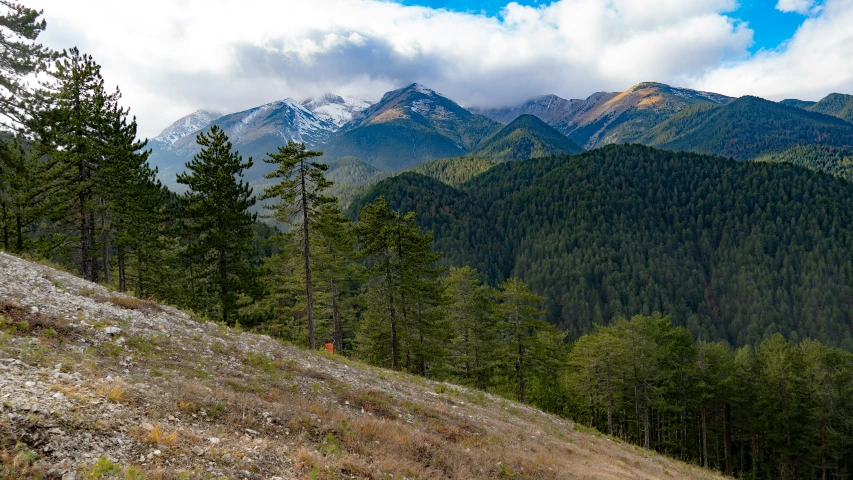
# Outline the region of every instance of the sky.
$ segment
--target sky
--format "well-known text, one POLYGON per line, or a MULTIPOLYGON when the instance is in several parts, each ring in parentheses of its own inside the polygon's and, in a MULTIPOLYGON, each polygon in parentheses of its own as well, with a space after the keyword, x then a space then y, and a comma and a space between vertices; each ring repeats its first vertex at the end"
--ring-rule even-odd
POLYGON ((151 137, 177 119, 199 108, 230 113, 288 97, 301 100, 328 92, 377 100, 385 92, 417 81, 467 106, 508 106, 539 95, 554 94, 567 98, 584 98, 597 91, 623 91, 640 82, 653 81, 736 96, 748 94, 775 100, 790 98, 817 100, 832 92, 853 93, 853 0, 526 0, 511 3, 499 0, 307 0, 150 0, 143 2, 104 0, 22 0, 29 6, 43 10, 49 27, 38 40, 55 50, 75 46, 96 58, 108 85, 121 87, 124 103, 137 116, 141 136, 151 137))

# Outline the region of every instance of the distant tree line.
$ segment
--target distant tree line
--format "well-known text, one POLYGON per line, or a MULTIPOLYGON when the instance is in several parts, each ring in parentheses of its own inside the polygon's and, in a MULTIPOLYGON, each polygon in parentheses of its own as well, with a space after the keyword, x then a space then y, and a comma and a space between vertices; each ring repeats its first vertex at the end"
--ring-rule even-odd
MULTIPOLYGON (((43 27, 36 11, 2 2, 22 38, 31 42, 29 62, 15 72, 3 71, 4 85, 15 85, 4 105, 12 127, 0 142, 0 204, 3 250, 53 260, 93 281, 186 308, 212 320, 254 329, 312 349, 331 340, 339 353, 396 370, 461 384, 532 404, 641 446, 743 478, 848 478, 853 465, 853 355, 807 339, 795 344, 775 334, 754 347, 735 348, 698 339, 660 314, 613 318, 609 325, 588 328, 568 339, 568 332, 546 321, 548 302, 511 274, 490 286, 474 267, 446 267, 432 234, 424 234, 415 213, 393 208, 383 195, 359 204, 355 220, 341 212, 317 153, 291 141, 263 159, 276 167, 267 177, 272 183, 258 196, 241 177, 254 160, 243 159, 216 125, 196 136, 200 150, 177 180, 188 188, 181 196, 165 189, 147 163, 146 142, 137 140, 136 123, 121 102, 120 90, 108 91, 95 59, 73 48, 55 55, 32 43, 43 27), (12 79, 39 70, 47 79, 29 91, 12 79), (270 226, 251 211, 263 199, 270 226)), ((700 257, 705 239, 697 230, 696 244, 700 257)), ((470 216, 484 213, 473 205, 470 216)))

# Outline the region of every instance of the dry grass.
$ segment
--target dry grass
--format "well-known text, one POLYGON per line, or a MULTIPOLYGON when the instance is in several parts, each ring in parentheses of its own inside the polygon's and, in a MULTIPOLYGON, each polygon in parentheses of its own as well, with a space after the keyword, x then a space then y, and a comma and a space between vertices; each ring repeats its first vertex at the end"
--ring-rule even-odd
POLYGON ((118 403, 127 402, 129 399, 127 392, 127 388, 121 384, 116 382, 107 385, 103 385, 98 388, 95 393, 102 396, 106 397, 107 400, 111 402, 118 403))
POLYGON ((171 447, 175 445, 178 439, 178 431, 174 429, 171 433, 167 433, 160 425, 156 425, 144 435, 145 441, 153 445, 162 445, 167 447, 171 447))
MULTIPOLYGON (((135 323, 136 313, 121 324, 127 340, 118 355, 97 355, 96 342, 115 344, 100 334, 100 318, 89 312, 95 326, 71 331, 76 340, 59 344, 51 352, 63 366, 83 374, 83 380, 57 380, 50 390, 63 393, 74 409, 56 412, 70 433, 92 432, 96 439, 127 432, 132 438, 121 446, 105 443, 108 453, 122 452, 114 457, 136 460, 161 445, 169 447, 140 470, 146 478, 201 478, 215 470, 214 478, 238 478, 245 469, 255 478, 378 479, 565 479, 723 479, 718 475, 631 446, 521 405, 460 387, 443 385, 336 357, 330 358, 281 344, 273 340, 183 318, 143 300, 106 295, 98 300, 134 310, 166 312, 147 323, 135 323), (121 376, 122 382, 103 382, 108 375, 121 376), (92 392, 114 404, 93 401, 92 392), (85 351, 79 348, 79 337, 86 337, 85 351), (154 369, 169 375, 151 376, 154 369), (141 423, 153 426, 149 431, 139 427, 141 423)), ((41 320, 28 309, 0 300, 0 311, 13 322, 31 326, 58 319, 41 320)), ((29 478, 2 470, 17 454, 12 443, 0 443, 0 452, 5 452, 0 478, 29 478)), ((5 357, 20 357, 18 341, 0 347, 5 357)), ((100 452, 81 465, 76 478, 84 478, 100 452)), ((103 468, 125 473, 129 467, 102 464, 103 468)), ((20 429, 8 433, 8 439, 19 438, 20 429)), ((3 436, 4 417, 0 419, 0 440, 3 436)))
POLYGON ((52 337, 52 336, 68 338, 75 334, 75 329, 69 325, 68 321, 63 318, 45 314, 41 312, 33 313, 31 309, 22 307, 14 302, 0 299, 0 329, 13 333, 23 335, 36 335, 52 337))
POLYGON ((109 303, 118 307, 130 310, 136 310, 148 313, 153 313, 162 312, 163 308, 157 303, 150 300, 142 299, 125 295, 120 296, 116 295, 105 296, 103 295, 93 295, 92 297, 96 302, 103 303, 109 303))

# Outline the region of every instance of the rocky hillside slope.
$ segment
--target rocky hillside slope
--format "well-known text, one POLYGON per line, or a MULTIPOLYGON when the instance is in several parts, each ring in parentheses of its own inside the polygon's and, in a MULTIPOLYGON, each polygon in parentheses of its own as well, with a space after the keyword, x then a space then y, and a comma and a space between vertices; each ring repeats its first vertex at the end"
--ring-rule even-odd
POLYGON ((266 337, 203 321, 179 310, 116 293, 52 268, 0 253, 0 410, 0 478, 64 478, 283 478, 420 478, 603 479, 722 478, 714 474, 620 442, 529 407, 467 389, 366 366, 337 356, 308 352, 266 337))

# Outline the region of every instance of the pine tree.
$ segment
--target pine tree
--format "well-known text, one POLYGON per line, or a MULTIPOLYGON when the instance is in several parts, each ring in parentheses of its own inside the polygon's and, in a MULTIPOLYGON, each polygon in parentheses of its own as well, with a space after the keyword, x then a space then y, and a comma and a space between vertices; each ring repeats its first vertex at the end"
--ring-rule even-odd
POLYGON ((279 147, 278 152, 270 154, 264 162, 276 165, 276 169, 264 177, 270 179, 279 179, 279 183, 265 189, 261 199, 280 199, 280 203, 269 206, 273 211, 273 218, 293 227, 303 261, 304 267, 303 271, 306 295, 306 307, 308 335, 308 347, 312 349, 316 347, 314 317, 314 282, 312 276, 312 237, 316 236, 317 217, 322 207, 335 201, 333 198, 323 195, 323 191, 333 184, 326 180, 323 173, 328 167, 322 163, 311 161, 312 158, 321 156, 322 152, 307 150, 305 144, 297 144, 291 141, 285 147, 279 147))
POLYGON ((250 186, 242 180, 243 172, 252 166, 251 157, 244 163, 238 152, 232 151, 232 145, 223 130, 214 124, 207 133, 201 132, 197 137, 197 142, 202 148, 186 166, 188 171, 178 175, 177 182, 187 186, 188 190, 184 196, 184 217, 187 221, 184 234, 188 242, 187 254, 195 270, 192 276, 199 282, 193 304, 217 315, 224 323, 235 324, 233 315, 239 304, 238 299, 240 294, 257 295, 257 286, 254 278, 255 268, 253 264, 254 250, 250 242, 253 236, 252 226, 257 216, 248 211, 256 202, 250 186), (208 305, 205 293, 218 299, 218 311, 208 305))
POLYGON ((27 75, 46 68, 53 55, 50 50, 35 42, 37 38, 46 28, 46 21, 38 18, 44 13, 8 0, 0 0, 0 114, 2 126, 9 128, 19 128, 25 124, 29 116, 31 93, 24 79, 27 75))
POLYGON ((400 307, 399 290, 399 276, 394 261, 395 245, 393 231, 398 215, 390 209, 384 198, 378 197, 374 203, 363 206, 359 213, 359 223, 354 227, 359 240, 360 254, 366 262, 368 280, 366 284, 365 301, 368 306, 360 325, 357 339, 358 347, 362 356, 373 363, 386 364, 389 360, 391 368, 398 369, 399 353, 399 340, 398 336, 400 307))
POLYGON ((527 390, 526 379, 531 369, 529 360, 537 348, 535 332, 548 326, 541 318, 545 314, 535 306, 542 302, 543 298, 531 292, 525 284, 517 278, 510 278, 499 286, 499 298, 501 302, 499 308, 504 320, 504 338, 507 348, 506 358, 510 361, 514 370, 517 398, 522 402, 526 401, 526 394, 527 390))
POLYGON ((22 252, 26 247, 26 230, 40 217, 36 195, 38 188, 35 181, 38 166, 29 149, 25 148, 23 140, 19 137, 0 140, 0 225, 2 229, 0 242, 5 250, 17 252, 22 252))
POLYGON ((482 389, 489 387, 492 381, 493 369, 499 357, 500 348, 496 304, 496 293, 491 287, 483 285, 478 272, 469 266, 459 268, 451 267, 449 274, 444 280, 449 300, 447 308, 453 335, 451 343, 451 375, 461 383, 475 386, 482 389))
POLYGON ((337 202, 331 202, 321 206, 317 213, 317 249, 313 258, 318 265, 318 283, 327 289, 328 307, 332 320, 333 341, 337 349, 344 350, 344 322, 342 314, 347 297, 351 297, 356 283, 362 276, 360 265, 357 261, 355 237, 350 220, 343 216, 337 202))
POLYGON ((42 187, 39 196, 49 203, 49 219, 61 229, 75 224, 79 234, 79 259, 84 278, 94 282, 98 280, 96 260, 96 211, 99 201, 99 184, 98 174, 103 165, 109 140, 109 124, 119 93, 107 94, 99 67, 92 57, 73 48, 63 54, 51 74, 53 81, 44 84, 38 108, 28 125, 36 135, 35 154, 47 158, 37 181, 42 187))
POLYGON ((355 228, 359 241, 361 254, 367 263, 368 277, 366 297, 368 306, 359 329, 359 340, 362 353, 370 360, 380 363, 390 360, 390 367, 400 369, 401 359, 405 359, 408 370, 426 374, 428 356, 439 365, 444 354, 444 342, 441 337, 449 333, 443 309, 438 308, 445 303, 443 287, 437 278, 441 270, 432 266, 440 257, 440 253, 432 251, 432 235, 421 235, 413 213, 402 215, 389 209, 383 197, 379 197, 373 204, 364 205, 359 213, 360 221, 355 228))

